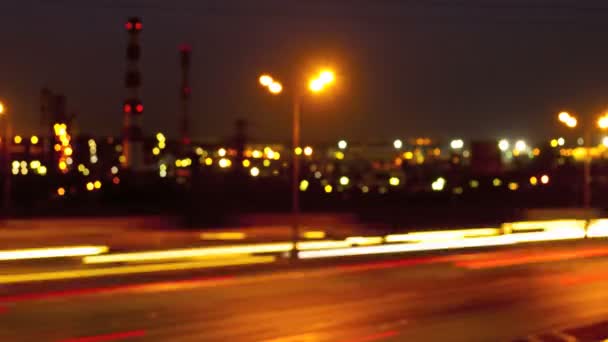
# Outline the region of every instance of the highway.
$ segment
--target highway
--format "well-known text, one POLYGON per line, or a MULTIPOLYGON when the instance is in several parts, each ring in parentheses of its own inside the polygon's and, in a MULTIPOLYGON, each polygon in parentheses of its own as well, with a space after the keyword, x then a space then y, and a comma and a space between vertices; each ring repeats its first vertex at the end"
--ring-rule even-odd
POLYGON ((0 341, 280 341, 284 342, 329 341, 603 341, 608 335, 608 240, 603 239, 542 243, 461 251, 305 260, 292 264, 285 261, 277 264, 180 271, 149 275, 129 275, 99 278, 0 285, 0 341))

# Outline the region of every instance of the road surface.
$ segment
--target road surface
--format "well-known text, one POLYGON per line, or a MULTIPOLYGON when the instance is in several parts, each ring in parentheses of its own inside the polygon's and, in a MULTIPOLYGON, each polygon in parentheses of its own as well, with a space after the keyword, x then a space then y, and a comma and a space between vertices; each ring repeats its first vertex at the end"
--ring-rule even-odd
POLYGON ((86 281, 46 282, 0 286, 0 341, 275 341, 288 342, 311 341, 575 341, 600 341, 608 336, 608 241, 571 243, 537 244, 521 247, 420 255, 403 254, 389 257, 337 258, 265 269, 259 266, 182 272, 151 276, 138 275, 121 278, 97 278, 86 281))

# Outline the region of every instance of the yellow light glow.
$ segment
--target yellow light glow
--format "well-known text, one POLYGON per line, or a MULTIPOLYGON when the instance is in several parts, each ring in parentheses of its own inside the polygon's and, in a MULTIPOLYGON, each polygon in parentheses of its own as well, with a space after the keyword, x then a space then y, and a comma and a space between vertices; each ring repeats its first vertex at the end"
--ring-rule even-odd
POLYGON ((330 185, 328 184, 324 186, 324 191, 327 193, 331 193, 333 189, 334 188, 330 185))
POLYGON ((468 228, 470 229, 443 230, 420 232, 413 232, 405 234, 392 234, 385 237, 385 242, 413 242, 436 241, 452 240, 457 239, 471 238, 493 236, 499 235, 502 231, 500 228, 468 228))
POLYGON ((586 236, 590 238, 607 237, 608 237, 608 219, 596 219, 590 221, 587 231, 586 236))
POLYGON ((348 177, 344 176, 342 176, 341 178, 340 176, 339 182, 341 185, 346 186, 348 185, 350 181, 348 177))
POLYGON ((67 169, 67 165, 65 161, 60 161, 58 165, 59 169, 62 170, 62 171, 67 169))
POLYGON ((303 192, 307 190, 309 185, 309 182, 305 179, 300 182, 299 187, 300 191, 304 191, 303 192))
POLYGON ((548 175, 542 175, 540 179, 541 183, 544 184, 548 184, 550 179, 548 175))
POLYGON ((260 173, 260 172, 259 168, 255 167, 252 167, 250 170, 250 175, 254 177, 257 177, 260 173))
POLYGON ((252 157, 256 159, 262 158, 263 157, 263 153, 261 151, 257 150, 253 150, 252 153, 252 157))
POLYGON ((530 183, 532 186, 536 186, 538 184, 538 180, 537 177, 533 176, 531 177, 530 178, 530 183))
POLYGON ((338 143, 338 148, 342 149, 343 150, 347 148, 348 144, 345 140, 340 140, 338 143))
POLYGON ((566 126, 570 127, 571 128, 575 128, 577 125, 577 119, 573 117, 569 117, 565 122, 566 126))
POLYGON ((87 182, 86 184, 86 188, 88 191, 92 191, 94 189, 94 185, 93 182, 87 182))
POLYGON ((78 269, 66 271, 60 271, 26 274, 19 274, 0 276, 0 284, 6 284, 53 280, 85 278, 129 274, 133 274, 150 273, 168 271, 175 271, 216 267, 220 267, 269 263, 274 262, 276 258, 273 256, 248 256, 242 257, 216 260, 212 259, 210 260, 186 262, 145 265, 134 265, 102 268, 96 269, 78 269))
POLYGON ((37 144, 39 142, 39 138, 38 137, 34 135, 35 136, 31 136, 30 140, 31 144, 37 144))
POLYGON ((246 234, 242 232, 205 232, 200 234, 200 238, 203 240, 242 240, 246 238, 246 234))
POLYGON ((22 141, 22 137, 18 135, 16 135, 13 140, 14 140, 15 145, 16 144, 20 144, 22 141))
POLYGON ((47 248, 39 248, 15 250, 10 250, 0 251, 0 261, 24 260, 48 258, 69 257, 79 256, 96 255, 105 253, 110 249, 106 246, 88 246, 84 245, 82 246, 67 246, 47 248))
POLYGON ((400 179, 397 177, 391 177, 389 180, 389 184, 392 186, 398 186, 400 183, 400 179))
POLYGON ((514 182, 510 182, 508 185, 509 190, 514 191, 516 191, 519 187, 518 183, 514 182))
POLYGON ((66 192, 65 188, 61 187, 60 186, 57 190, 57 194, 60 196, 64 196, 66 192))
POLYGON ((250 167, 251 163, 248 159, 244 159, 242 162, 243 167, 247 168, 250 167))
POLYGON ((73 149, 70 147, 66 147, 64 150, 64 154, 67 156, 71 156, 73 153, 73 149))
POLYGON ((218 163, 218 164, 220 167, 221 168, 227 168, 231 166, 232 164, 231 160, 226 158, 221 158, 218 163))
POLYGON ((306 146, 303 151, 305 156, 311 156, 313 154, 313 150, 312 147, 308 146, 306 146))
POLYGON ((47 172, 47 168, 43 165, 41 165, 37 170, 38 174, 43 176, 46 175, 47 172))
POLYGON ((325 85, 333 83, 335 80, 335 73, 332 71, 327 69, 320 72, 318 79, 325 85))
POLYGON ((603 129, 604 129, 608 128, 608 115, 603 115, 605 116, 600 117, 597 122, 598 128, 603 129))
POLYGON ((98 180, 94 182, 94 188, 96 189, 100 189, 102 185, 102 183, 98 180))
POLYGON ((213 159, 209 157, 206 157, 204 161, 205 165, 210 166, 212 165, 213 161, 213 159))
POLYGON ((156 139, 160 142, 162 142, 166 141, 166 138, 162 132, 158 132, 156 135, 156 139))
POLYGON ((335 158, 338 160, 343 160, 344 158, 344 153, 341 151, 336 151, 334 154, 335 158))
POLYGON ((558 140, 556 139, 552 139, 550 142, 550 146, 554 148, 556 148, 558 145, 558 140))
POLYGON ((57 144, 54 145, 54 149, 57 153, 58 152, 61 150, 61 145, 57 144))
POLYGON ((264 74, 259 77, 259 82, 262 86, 267 87, 269 87, 273 82, 274 81, 272 77, 268 75, 264 74))
POLYGON ((165 141, 162 141, 158 142, 158 147, 159 149, 163 149, 167 146, 166 145, 165 141))
POLYGON ((472 180, 470 180, 469 184, 471 188, 478 188, 479 186, 479 181, 474 179, 472 180))
POLYGON ((300 147, 296 147, 294 150, 295 154, 297 155, 301 155, 303 153, 303 149, 300 147))
POLYGON ((413 159, 414 155, 411 151, 408 151, 404 153, 403 156, 405 159, 409 160, 413 159))
POLYGON ((279 94, 282 92, 283 88, 283 87, 281 84, 281 83, 274 81, 276 82, 272 82, 268 87, 269 91, 273 94, 279 94))
POLYGON ((152 150, 153 155, 155 155, 155 156, 160 154, 160 149, 158 147, 154 147, 152 150))
POLYGON ((325 85, 322 80, 318 79, 314 79, 310 80, 309 85, 309 90, 314 93, 318 93, 318 92, 322 91, 325 85))
POLYGON ((218 156, 223 157, 225 157, 227 153, 227 150, 224 148, 219 148, 217 154, 218 152, 218 156))
POLYGON ((271 164, 270 160, 264 160, 263 163, 264 167, 269 167, 271 164))
POLYGON ((182 167, 183 165, 182 160, 180 159, 176 159, 175 162, 175 166, 178 167, 182 167))
POLYGON ((571 116, 569 113, 564 111, 565 112, 560 112, 558 115, 558 120, 561 122, 565 123, 571 116))
POLYGON ((95 264, 125 262, 135 262, 169 260, 189 258, 212 257, 238 255, 256 253, 273 253, 290 251, 293 247, 293 243, 282 242, 277 243, 257 244, 234 245, 210 247, 165 250, 109 254, 105 255, 89 256, 83 258, 83 264, 95 264))
POLYGON ((41 162, 37 160, 34 160, 30 162, 30 168, 32 169, 36 169, 40 167, 41 166, 41 162))
POLYGON ((357 245, 361 246, 366 245, 372 245, 381 244, 384 240, 384 238, 380 236, 354 236, 352 237, 348 237, 344 240, 348 243, 352 245, 357 245))
POLYGON ((301 237, 307 239, 321 239, 325 238, 326 234, 324 231, 305 231, 300 234, 301 237))
POLYGON ((4 114, 5 110, 5 108, 4 104, 0 102, 0 114, 4 114))
POLYGON ((126 156, 124 155, 120 155, 119 158, 119 163, 124 164, 127 162, 126 156))

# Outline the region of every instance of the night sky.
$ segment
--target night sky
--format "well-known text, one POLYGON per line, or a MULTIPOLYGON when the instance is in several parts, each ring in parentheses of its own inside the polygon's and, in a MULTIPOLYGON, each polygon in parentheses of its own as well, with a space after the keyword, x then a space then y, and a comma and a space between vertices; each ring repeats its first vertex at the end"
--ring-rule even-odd
POLYGON ((174 0, 109 1, 93 0, 1 0, 0 5, 0 96, 7 104, 17 132, 29 135, 39 129, 39 90, 44 85, 67 96, 70 110, 77 113, 80 133, 119 135, 122 119, 121 106, 126 94, 124 83, 126 35, 123 24, 128 16, 137 15, 143 19, 142 97, 145 104, 144 131, 151 133, 161 130, 176 137, 178 124, 179 45, 185 42, 192 45, 192 134, 195 139, 222 139, 232 134, 236 118, 248 119, 252 138, 262 141, 288 139, 290 132, 290 97, 273 97, 257 85, 257 76, 264 71, 277 75, 288 88, 287 79, 298 71, 303 75, 314 66, 334 66, 340 77, 334 89, 322 95, 305 98, 303 136, 309 142, 348 140, 376 141, 413 136, 483 138, 516 137, 539 139, 565 132, 555 122, 556 113, 564 108, 588 116, 580 120, 592 121, 595 114, 608 108, 608 6, 605 1, 429 0, 174 0))

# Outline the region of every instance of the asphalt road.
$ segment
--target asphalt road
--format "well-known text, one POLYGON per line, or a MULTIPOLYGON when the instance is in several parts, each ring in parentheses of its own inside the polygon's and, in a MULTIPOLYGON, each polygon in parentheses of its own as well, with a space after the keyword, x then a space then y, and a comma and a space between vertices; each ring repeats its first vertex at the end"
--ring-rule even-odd
POLYGON ((204 274, 185 272, 155 277, 134 277, 117 285, 106 284, 102 278, 66 286, 43 282, 29 287, 0 287, 0 341, 257 341, 307 342, 312 341, 514 341, 520 339, 532 341, 565 341, 571 338, 581 341, 599 341, 608 337, 608 300, 608 256, 596 251, 608 251, 608 242, 590 244, 536 245, 518 248, 417 256, 403 255, 387 258, 330 259, 296 268, 284 267, 255 271, 251 268, 219 270, 204 274))

